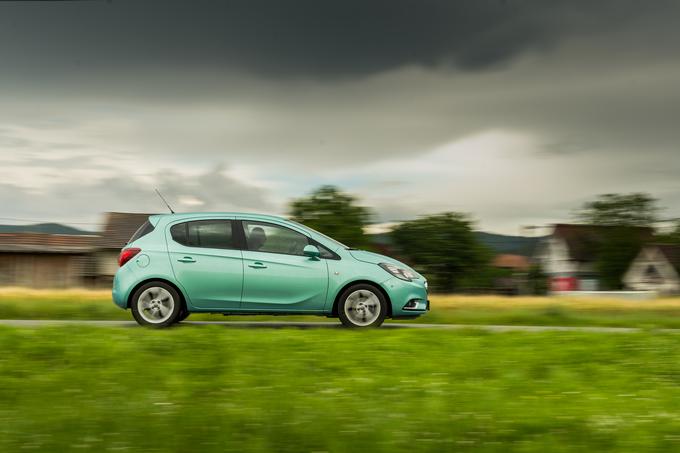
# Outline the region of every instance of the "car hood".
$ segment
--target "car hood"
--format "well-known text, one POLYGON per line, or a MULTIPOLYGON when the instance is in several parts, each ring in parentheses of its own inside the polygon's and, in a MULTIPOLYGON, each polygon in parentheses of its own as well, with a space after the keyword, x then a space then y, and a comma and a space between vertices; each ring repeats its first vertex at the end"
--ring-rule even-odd
POLYGON ((397 260, 387 256, 363 250, 350 250, 349 252, 353 257, 359 261, 375 264, 388 263, 396 265, 409 270, 420 278, 424 278, 421 275, 409 266, 397 260))

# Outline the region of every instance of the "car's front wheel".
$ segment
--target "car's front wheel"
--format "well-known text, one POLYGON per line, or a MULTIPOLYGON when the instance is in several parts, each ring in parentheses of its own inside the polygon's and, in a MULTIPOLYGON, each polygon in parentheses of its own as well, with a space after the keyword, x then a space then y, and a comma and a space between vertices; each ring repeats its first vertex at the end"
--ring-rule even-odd
POLYGON ((380 290, 369 284, 358 284, 350 287, 345 290, 340 297, 338 308, 338 316, 343 325, 354 328, 377 327, 381 325, 385 319, 387 314, 387 302, 385 297, 380 290))
POLYGON ((169 285, 163 282, 149 282, 138 289, 134 294, 131 301, 131 310, 134 318, 140 325, 160 328, 172 325, 177 319, 183 309, 181 298, 175 289, 169 285))
POLYGON ((184 307, 178 316, 175 321, 177 323, 185 320, 191 313, 185 308, 184 307))

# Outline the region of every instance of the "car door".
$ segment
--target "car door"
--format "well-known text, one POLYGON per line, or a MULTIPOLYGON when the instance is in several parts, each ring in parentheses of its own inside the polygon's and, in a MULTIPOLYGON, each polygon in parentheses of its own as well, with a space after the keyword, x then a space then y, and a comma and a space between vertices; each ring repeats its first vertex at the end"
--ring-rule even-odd
POLYGON ((243 266, 242 253, 238 245, 235 221, 228 219, 209 219, 176 223, 169 228, 167 238, 169 255, 176 278, 186 291, 193 307, 209 310, 239 309, 241 299, 243 280, 243 266))
POLYGON ((304 246, 310 243, 309 238, 302 233, 278 224, 244 219, 241 223, 245 239, 245 247, 243 251, 244 265, 244 282, 241 308, 245 310, 294 311, 321 312, 324 308, 328 285, 328 267, 325 259, 307 257, 303 253, 304 246))

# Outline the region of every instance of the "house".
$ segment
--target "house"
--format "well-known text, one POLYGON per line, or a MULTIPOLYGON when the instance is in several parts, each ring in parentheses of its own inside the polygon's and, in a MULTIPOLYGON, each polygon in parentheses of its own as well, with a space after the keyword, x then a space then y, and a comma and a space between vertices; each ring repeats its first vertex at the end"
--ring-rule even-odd
POLYGON ((23 286, 39 288, 70 287, 87 286, 91 276, 89 269, 91 269, 90 254, 94 245, 95 237, 84 235, 71 235, 36 233, 0 233, 0 286, 23 286))
POLYGON ((640 291, 654 291, 661 294, 680 294, 680 245, 660 244, 652 244, 643 248, 630 266, 623 279, 624 284, 628 289, 640 291))
POLYGON ((105 220, 102 232, 95 242, 93 251, 96 267, 97 283, 100 285, 109 285, 112 281, 114 275, 118 269, 118 257, 121 250, 140 226, 146 222, 151 214, 143 213, 132 213, 110 212, 105 214, 105 220))
POLYGON ((509 254, 500 254, 496 255, 492 261, 492 266, 497 268, 504 269, 511 271, 515 273, 524 273, 528 271, 531 265, 529 259, 525 256, 521 255, 509 254))
POLYGON ((500 270, 501 274, 499 277, 495 278, 493 283, 495 292, 507 295, 515 295, 527 292, 527 274, 531 266, 529 259, 525 256, 513 254, 499 254, 494 257, 491 263, 492 267, 500 270))
MULTIPOLYGON (((599 245, 613 227, 581 224, 555 224, 551 235, 544 238, 537 249, 535 259, 540 265, 544 273, 549 276, 551 291, 597 291, 599 287, 596 264, 599 245)), ((643 242, 651 240, 653 232, 651 228, 634 228, 643 242)))

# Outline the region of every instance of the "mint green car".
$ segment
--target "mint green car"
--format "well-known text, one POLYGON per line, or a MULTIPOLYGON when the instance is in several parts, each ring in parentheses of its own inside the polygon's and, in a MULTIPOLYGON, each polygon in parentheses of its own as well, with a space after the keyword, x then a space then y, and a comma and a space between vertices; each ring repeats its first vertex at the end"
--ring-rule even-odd
POLYGON ((121 308, 130 309, 135 320, 141 325, 167 327, 186 318, 190 313, 257 314, 298 314, 337 317, 347 327, 378 327, 387 318, 413 318, 429 311, 427 280, 404 264, 386 256, 350 248, 304 225, 275 216, 233 213, 194 213, 185 214, 153 215, 138 230, 120 253, 118 270, 113 281, 113 301, 121 308))

